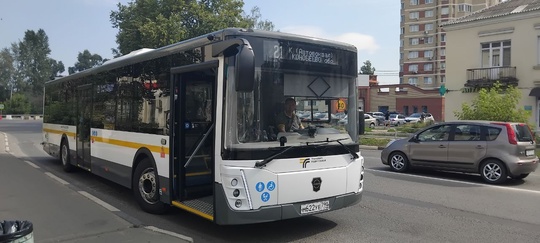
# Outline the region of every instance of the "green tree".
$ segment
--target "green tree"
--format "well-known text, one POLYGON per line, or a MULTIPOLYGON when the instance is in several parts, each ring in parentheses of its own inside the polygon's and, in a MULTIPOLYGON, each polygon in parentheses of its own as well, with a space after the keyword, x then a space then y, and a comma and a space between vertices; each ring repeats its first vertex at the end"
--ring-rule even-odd
POLYGON ((8 114, 29 114, 31 110, 31 105, 26 95, 25 95, 21 93, 15 93, 17 94, 13 94, 12 98, 4 105, 6 105, 6 109, 5 113, 8 114))
POLYGON ((12 54, 8 48, 3 48, 0 52, 0 102, 4 101, 10 98, 9 95, 11 88, 12 83, 16 72, 14 64, 14 59, 12 54))
POLYGON ((530 112, 526 111, 522 108, 517 107, 521 97, 521 92, 514 86, 504 87, 497 82, 492 88, 482 88, 471 104, 463 103, 461 111, 454 111, 454 115, 461 120, 479 120, 502 121, 507 121, 528 123, 530 115, 530 112))
POLYGON ((250 28, 257 29, 265 30, 269 31, 273 31, 275 26, 272 22, 267 19, 263 20, 262 21, 262 16, 260 12, 260 10, 258 6, 254 6, 251 10, 250 14, 245 16, 245 17, 248 22, 250 28))
POLYGON ((243 15, 243 1, 239 0, 163 0, 159 1, 151 0, 135 0, 125 5, 118 3, 118 11, 111 11, 110 18, 113 27, 118 29, 117 39, 118 49, 112 49, 116 56, 123 55, 135 50, 143 48, 155 48, 175 43, 179 41, 202 35, 210 32, 229 27, 238 27, 245 28, 249 27, 249 22, 243 15))
POLYGON ((69 67, 68 70, 69 74, 72 74, 78 72, 98 66, 103 64, 106 60, 105 58, 105 60, 99 55, 90 53, 86 48, 83 52, 79 52, 77 59, 77 62, 75 63, 73 67, 69 67))
POLYGON ((361 70, 361 74, 364 74, 373 75, 375 71, 375 68, 374 68, 369 60, 368 60, 364 62, 363 65, 360 70, 361 70))
POLYGON ((44 82, 53 77, 51 65, 51 59, 48 57, 51 51, 49 47, 48 37, 43 29, 39 29, 36 33, 32 30, 27 30, 22 41, 18 43, 18 47, 15 51, 16 55, 17 69, 21 76, 20 82, 18 85, 21 90, 31 90, 35 93, 41 93, 42 91, 44 82))

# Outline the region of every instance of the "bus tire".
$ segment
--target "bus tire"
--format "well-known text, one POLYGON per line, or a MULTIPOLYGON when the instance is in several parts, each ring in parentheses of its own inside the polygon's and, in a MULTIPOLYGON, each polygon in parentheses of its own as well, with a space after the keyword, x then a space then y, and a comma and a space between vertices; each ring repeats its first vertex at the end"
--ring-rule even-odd
POLYGON ((74 168, 74 167, 71 163, 71 161, 69 145, 66 139, 62 139, 60 150, 60 160, 64 171, 67 172, 72 172, 74 168))
POLYGON ((154 214, 162 214, 166 212, 168 208, 166 204, 160 201, 159 188, 159 180, 154 167, 150 159, 146 157, 142 159, 135 169, 134 175, 132 181, 132 189, 135 199, 143 211, 154 214))

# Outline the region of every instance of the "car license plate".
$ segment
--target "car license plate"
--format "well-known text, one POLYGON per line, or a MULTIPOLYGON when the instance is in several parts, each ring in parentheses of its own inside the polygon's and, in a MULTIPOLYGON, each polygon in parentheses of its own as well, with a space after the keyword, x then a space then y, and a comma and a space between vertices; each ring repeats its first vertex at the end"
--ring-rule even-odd
POLYGON ((323 201, 305 204, 301 205, 301 214, 307 214, 330 210, 329 201, 327 200, 325 201, 323 201))
POLYGON ((526 150, 526 156, 533 156, 534 154, 534 150, 526 150))

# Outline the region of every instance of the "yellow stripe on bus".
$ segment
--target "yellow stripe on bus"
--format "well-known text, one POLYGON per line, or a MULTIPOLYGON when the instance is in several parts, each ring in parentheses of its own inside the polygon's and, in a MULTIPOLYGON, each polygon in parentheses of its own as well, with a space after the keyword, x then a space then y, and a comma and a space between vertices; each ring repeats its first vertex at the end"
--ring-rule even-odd
POLYGON ((100 137, 92 136, 91 139, 92 139, 96 142, 100 142, 119 146, 137 149, 144 147, 148 148, 151 152, 169 154, 169 148, 164 146, 158 146, 139 143, 124 141, 123 140, 111 139, 100 137))
POLYGON ((173 201, 172 204, 177 207, 187 211, 195 214, 212 221, 214 220, 214 218, 213 216, 200 211, 196 209, 190 207, 182 203, 175 201, 173 201))
POLYGON ((75 133, 66 131, 51 129, 43 128, 43 131, 46 132, 56 134, 65 134, 69 137, 75 137, 75 133))

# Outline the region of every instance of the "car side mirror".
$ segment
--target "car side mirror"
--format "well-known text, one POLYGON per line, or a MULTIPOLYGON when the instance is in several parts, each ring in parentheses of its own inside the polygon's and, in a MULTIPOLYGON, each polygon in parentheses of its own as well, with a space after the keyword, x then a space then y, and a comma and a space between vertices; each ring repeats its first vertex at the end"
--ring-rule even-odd
POLYGON ((415 136, 414 134, 410 140, 410 142, 413 142, 418 143, 418 141, 419 143, 418 136, 416 133, 415 136))

